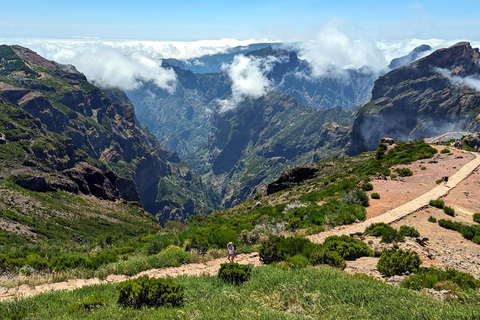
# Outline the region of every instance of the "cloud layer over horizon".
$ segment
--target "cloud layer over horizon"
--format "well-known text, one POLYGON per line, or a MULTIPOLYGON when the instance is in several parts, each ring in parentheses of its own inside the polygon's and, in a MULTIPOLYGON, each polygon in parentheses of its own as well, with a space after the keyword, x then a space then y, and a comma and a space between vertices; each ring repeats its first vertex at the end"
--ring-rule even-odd
MULTIPOLYGON (((162 59, 171 58, 182 60, 198 58, 202 56, 226 52, 229 48, 262 42, 273 42, 266 40, 241 40, 231 39, 207 40, 184 42, 138 41, 89 39, 0 39, 1 42, 26 46, 48 59, 63 63, 72 64, 90 80, 101 86, 108 87, 117 87, 127 91, 137 88, 142 81, 152 81, 160 88, 173 92, 177 78, 173 70, 160 67, 162 59)), ((391 59, 405 55, 418 45, 427 44, 436 49, 452 45, 457 42, 438 39, 421 40, 416 38, 399 41, 381 41, 365 38, 358 38, 342 30, 338 24, 333 21, 322 26, 314 39, 294 44, 300 57, 311 62, 313 76, 322 76, 333 66, 340 68, 359 68, 367 64, 378 72, 386 68, 391 59)), ((241 97, 257 97, 265 93, 270 85, 265 75, 272 62, 258 60, 238 55, 230 65, 224 68, 232 80, 232 93, 239 102, 241 97)), ((472 42, 472 46, 478 47, 480 42, 472 42)))

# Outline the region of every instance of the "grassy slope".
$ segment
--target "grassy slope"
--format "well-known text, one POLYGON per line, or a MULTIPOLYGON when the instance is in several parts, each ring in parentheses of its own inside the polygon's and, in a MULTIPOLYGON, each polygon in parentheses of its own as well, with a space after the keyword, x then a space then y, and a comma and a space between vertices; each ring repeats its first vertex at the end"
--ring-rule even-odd
POLYGON ((351 277, 340 271, 327 267, 320 267, 286 271, 272 267, 262 267, 254 270, 252 278, 241 286, 229 285, 214 277, 189 277, 177 278, 177 282, 185 286, 185 304, 184 308, 170 309, 162 308, 137 310, 120 308, 116 303, 116 285, 93 286, 67 293, 59 292, 44 294, 28 299, 0 304, 0 315, 7 319, 118 319, 122 318, 145 319, 306 319, 435 319, 475 319, 480 317, 480 306, 477 294, 463 297, 461 301, 441 302, 413 291, 392 286, 364 277, 351 277), (74 310, 76 306, 94 296, 105 298, 105 305, 91 310, 74 310))

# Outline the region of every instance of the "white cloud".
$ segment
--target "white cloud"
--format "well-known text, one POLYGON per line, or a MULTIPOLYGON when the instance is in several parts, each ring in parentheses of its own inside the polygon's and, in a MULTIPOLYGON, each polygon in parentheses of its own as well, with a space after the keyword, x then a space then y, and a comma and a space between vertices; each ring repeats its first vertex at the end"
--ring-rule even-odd
POLYGON ((315 39, 298 44, 300 52, 300 57, 310 62, 312 66, 312 71, 314 75, 321 76, 331 70, 333 66, 343 69, 350 68, 359 68, 366 65, 370 66, 379 71, 388 64, 382 51, 379 49, 374 41, 370 39, 355 39, 339 29, 339 21, 333 21, 321 27, 315 39))
POLYGON ((120 40, 107 41, 93 38, 85 39, 4 39, 0 39, 0 43, 17 44, 30 48, 46 58, 59 62, 73 65, 91 81, 99 85, 107 87, 116 87, 126 90, 136 89, 142 80, 152 81, 159 87, 171 91, 175 90, 176 76, 173 70, 161 67, 161 59, 166 58, 188 59, 210 54, 222 53, 233 47, 246 45, 259 41, 253 40, 246 40, 242 41, 234 39, 206 40, 189 42, 124 41, 120 40))
POLYGON ((264 95, 271 86, 271 84, 266 75, 270 71, 277 59, 273 57, 263 58, 259 58, 240 55, 236 55, 231 64, 222 66, 227 73, 232 82, 232 98, 228 100, 219 100, 220 110, 222 112, 233 109, 242 101, 246 98, 258 98, 264 95))
MULTIPOLYGON (((175 84, 175 74, 170 70, 161 67, 161 58, 191 59, 205 55, 222 53, 233 47, 262 42, 272 42, 267 40, 245 40, 227 39, 181 42, 106 40, 94 38, 67 39, 0 39, 0 43, 17 44, 30 48, 46 58, 62 63, 72 64, 90 80, 104 86, 113 86, 128 90, 137 87, 140 80, 154 81, 159 87, 172 91, 175 84)), ((341 27, 342 21, 335 20, 322 27, 313 40, 306 40, 295 45, 299 52, 300 57, 312 63, 312 71, 315 76, 322 76, 328 72, 340 74, 341 68, 358 68, 364 65, 372 66, 377 71, 384 69, 392 59, 408 54, 414 48, 422 44, 428 44, 434 49, 450 46, 460 41, 437 39, 373 40, 353 30, 341 27)), ((252 93, 266 89, 264 73, 268 62, 242 61, 239 57, 230 71, 232 79, 238 80, 232 89, 237 90, 237 98, 241 97, 243 91, 252 93), (243 65, 246 79, 242 80, 240 76, 243 65)), ((475 47, 479 46, 480 42, 470 42, 475 47)))
MULTIPOLYGON (((437 68, 435 71, 439 73, 446 78, 453 84, 461 86, 466 86, 480 92, 480 78, 472 76, 465 77, 461 77, 456 75, 452 75, 452 74, 449 70, 445 69, 437 68)), ((480 65, 479 67, 479 73, 480 71, 480 65)))

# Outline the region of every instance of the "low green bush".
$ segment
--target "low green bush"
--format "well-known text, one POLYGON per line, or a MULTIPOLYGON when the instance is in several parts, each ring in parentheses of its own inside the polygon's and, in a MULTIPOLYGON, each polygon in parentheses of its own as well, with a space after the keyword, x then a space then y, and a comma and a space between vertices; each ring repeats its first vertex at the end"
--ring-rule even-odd
POLYGON ((271 235, 261 243, 261 246, 259 252, 260 259, 263 263, 268 264, 283 261, 290 257, 297 255, 302 255, 309 258, 313 249, 318 246, 312 243, 308 239, 300 237, 288 237, 271 235))
POLYGON ((429 222, 436 223, 437 221, 438 220, 434 217, 432 216, 431 215, 428 219, 429 222))
POLYGON ((462 224, 458 222, 454 222, 450 220, 449 220, 442 219, 438 220, 439 227, 440 226, 447 229, 458 231, 460 231, 462 224))
POLYGON ((413 172, 408 168, 398 168, 394 170, 400 177, 412 176, 413 174, 413 172))
POLYGON ((154 308, 162 306, 171 307, 178 307, 183 306, 184 300, 184 290, 183 286, 177 284, 169 279, 160 279, 150 278, 146 275, 136 279, 128 280, 118 285, 118 303, 120 306, 125 308, 130 307, 137 309, 144 307, 152 307, 154 308))
POLYGON ((309 264, 309 258, 308 260, 305 256, 299 255, 294 255, 296 256, 289 257, 285 260, 286 264, 287 265, 289 269, 302 269, 308 266, 309 264))
POLYGON ((218 277, 226 282, 232 283, 238 285, 247 281, 248 281, 251 276, 252 269, 252 265, 243 265, 236 263, 233 262, 229 263, 222 263, 218 272, 218 277))
POLYGON ((381 237, 381 242, 386 243, 391 243, 395 241, 404 241, 404 239, 402 235, 397 232, 397 230, 392 227, 388 224, 381 222, 379 223, 373 223, 365 229, 364 234, 365 235, 369 235, 377 237, 381 237))
POLYGON ((443 209, 444 213, 453 217, 454 215, 455 217, 455 211, 452 207, 444 206, 443 209))
POLYGON ((363 183, 361 187, 363 191, 370 191, 374 189, 373 185, 370 183, 363 183))
POLYGON ((377 264, 377 270, 384 275, 389 277, 395 275, 401 275, 407 272, 412 272, 418 269, 421 263, 420 257, 416 253, 409 251, 404 251, 401 249, 392 248, 394 249, 384 249, 381 254, 380 258, 377 264))
POLYGON ((347 266, 345 260, 338 252, 326 250, 325 248, 320 248, 314 250, 311 255, 309 260, 310 264, 315 265, 323 264, 331 266, 336 268, 343 269, 347 266))
POLYGON ((401 286, 412 289, 417 290, 424 288, 435 288, 438 282, 451 281, 457 285, 463 290, 471 289, 476 290, 480 287, 480 280, 478 280, 470 274, 450 269, 443 270, 436 268, 420 268, 415 274, 411 275, 402 282, 401 286))
POLYGON ((438 221, 438 223, 441 227, 459 232, 465 238, 474 242, 478 244, 480 244, 480 226, 476 225, 471 226, 469 225, 464 224, 460 222, 454 222, 450 220, 449 220, 442 219, 438 221))
POLYGON ((380 195, 377 193, 372 193, 371 196, 372 199, 380 199, 380 195))
POLYGON ((343 259, 348 260, 354 260, 361 257, 368 256, 373 256, 373 252, 366 244, 359 240, 345 235, 341 236, 331 236, 326 238, 323 245, 322 244, 322 248, 328 251, 337 252, 343 259))
POLYGON ((429 201, 429 205, 430 205, 437 208, 442 209, 445 205, 444 201, 440 199, 435 199, 437 200, 431 200, 429 201))
POLYGON ((107 305, 108 301, 107 300, 104 296, 101 296, 96 294, 87 298, 86 298, 80 302, 77 303, 70 306, 67 310, 68 313, 73 313, 81 311, 93 311, 93 310, 107 305))
POLYGON ((356 189, 349 192, 343 194, 342 201, 346 204, 357 204, 365 207, 369 206, 369 198, 367 194, 363 190, 359 189, 356 189))
POLYGON ((443 149, 439 152, 442 154, 447 154, 451 152, 450 149, 446 148, 443 149))
POLYGON ((477 223, 480 223, 480 213, 475 213, 473 216, 473 221, 477 223))
POLYGON ((399 233, 401 237, 409 237, 416 238, 420 237, 420 233, 413 227, 408 226, 406 225, 402 225, 401 227, 400 225, 399 233))

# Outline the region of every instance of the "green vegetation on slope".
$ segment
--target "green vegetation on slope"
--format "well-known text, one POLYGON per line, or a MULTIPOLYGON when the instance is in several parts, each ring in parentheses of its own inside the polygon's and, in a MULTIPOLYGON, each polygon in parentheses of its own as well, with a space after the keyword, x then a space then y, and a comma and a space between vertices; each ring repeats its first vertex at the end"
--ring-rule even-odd
POLYGON ((472 319, 480 317, 479 294, 471 292, 460 299, 444 302, 417 293, 411 290, 388 285, 365 276, 350 276, 340 271, 327 267, 310 267, 299 270, 284 270, 269 266, 254 269, 249 280, 240 285, 229 284, 215 277, 186 277, 178 278, 174 281, 184 287, 184 306, 180 308, 144 308, 140 309, 122 308, 117 304, 118 288, 122 285, 108 285, 92 286, 69 292, 57 292, 39 295, 35 297, 0 304, 0 316, 6 319, 115 319, 126 318, 149 319, 190 319, 200 316, 205 319, 303 319, 307 318, 326 319, 472 319), (97 297, 94 302, 91 297, 97 297))

